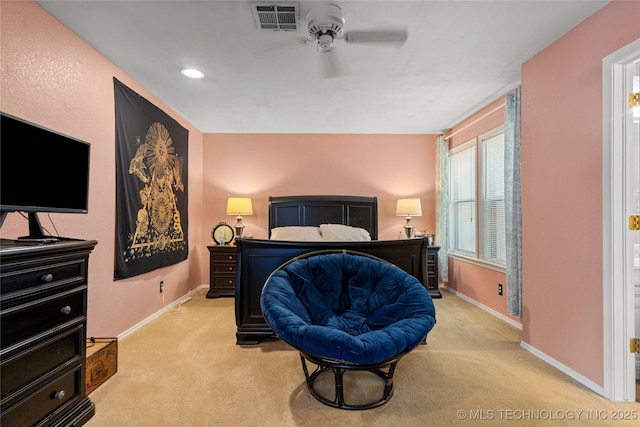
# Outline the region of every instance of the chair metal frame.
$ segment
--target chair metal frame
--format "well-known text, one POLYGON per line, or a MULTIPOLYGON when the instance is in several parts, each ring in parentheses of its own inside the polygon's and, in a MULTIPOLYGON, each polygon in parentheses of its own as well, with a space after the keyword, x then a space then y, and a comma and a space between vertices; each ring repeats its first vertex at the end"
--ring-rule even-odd
POLYGON ((380 363, 364 365, 347 363, 343 361, 336 361, 318 358, 307 353, 299 351, 308 390, 317 400, 324 404, 335 408, 351 410, 358 410, 371 409, 382 405, 389 401, 393 395, 394 391, 393 377, 395 372, 396 365, 404 354, 399 355, 380 363), (351 404, 345 401, 344 374, 350 371, 364 371, 374 373, 383 380, 384 384, 380 397, 374 400, 358 404, 351 404), (334 377, 334 398, 331 399, 319 392, 315 387, 315 382, 321 375, 332 373, 334 377), (316 369, 310 373, 308 368, 307 361, 316 365, 316 369))

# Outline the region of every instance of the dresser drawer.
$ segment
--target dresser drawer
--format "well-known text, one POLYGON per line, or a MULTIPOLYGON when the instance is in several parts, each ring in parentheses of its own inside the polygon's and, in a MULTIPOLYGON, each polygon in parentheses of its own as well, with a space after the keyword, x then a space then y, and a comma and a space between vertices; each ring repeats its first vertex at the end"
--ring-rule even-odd
POLYGON ((84 344, 84 329, 81 324, 55 336, 34 345, 30 345, 25 348, 20 348, 11 355, 3 355, 0 365, 0 384, 2 399, 26 384, 30 384, 39 377, 54 369, 69 363, 79 363, 82 356, 82 348, 84 344))
POLYGON ((213 259, 214 263, 231 263, 235 264, 237 260, 237 256, 236 252, 232 253, 217 252, 213 254, 213 259))
POLYGON ((39 299, 35 301, 16 306, 9 309, 3 309, 0 321, 1 343, 3 350, 20 341, 51 330, 61 325, 76 321, 82 322, 86 320, 85 315, 86 285, 57 295, 39 299))
POLYGON ((237 264, 214 264, 213 267, 213 273, 216 274, 224 274, 226 273, 231 274, 235 274, 236 270, 237 270, 236 265, 237 264))
POLYGON ((0 425, 5 426, 31 426, 44 420, 49 416, 52 420, 60 417, 60 413, 55 412, 65 406, 69 406, 79 399, 81 395, 81 387, 84 387, 81 381, 81 365, 79 364, 74 370, 66 373, 39 387, 37 387, 29 394, 5 409, 3 405, 0 421, 0 425))
POLYGON ((50 263, 34 262, 26 264, 27 269, 24 264, 4 265, 0 277, 0 286, 2 299, 14 298, 19 295, 45 291, 69 284, 80 283, 85 280, 86 270, 86 261, 82 258, 75 258, 54 263, 50 263))
POLYGON ((216 277, 214 280, 214 284, 215 288, 223 288, 227 289, 231 288, 235 289, 236 282, 236 278, 235 276, 233 277, 216 277))

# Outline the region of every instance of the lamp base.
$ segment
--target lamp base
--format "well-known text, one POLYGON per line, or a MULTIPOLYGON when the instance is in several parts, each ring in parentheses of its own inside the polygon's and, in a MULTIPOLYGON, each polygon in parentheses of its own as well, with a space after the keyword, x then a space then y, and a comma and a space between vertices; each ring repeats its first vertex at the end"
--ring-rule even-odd
POLYGON ((244 227, 243 223, 242 222, 242 216, 237 216, 236 219, 237 219, 237 223, 235 224, 236 236, 237 238, 241 238, 243 233, 244 227))
POLYGON ((412 223, 411 222, 411 217, 407 217, 406 219, 406 223, 404 227, 405 233, 407 238, 413 238, 414 234, 414 227, 412 223))

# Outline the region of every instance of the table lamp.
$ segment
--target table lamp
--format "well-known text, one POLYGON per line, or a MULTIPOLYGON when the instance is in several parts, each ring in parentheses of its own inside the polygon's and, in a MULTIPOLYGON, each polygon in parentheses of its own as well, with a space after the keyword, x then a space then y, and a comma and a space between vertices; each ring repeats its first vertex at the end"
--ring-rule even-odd
POLYGON ((422 216, 421 203, 420 199, 416 198, 408 198, 404 199, 397 199, 396 216, 406 216, 406 223, 404 227, 407 238, 412 238, 414 234, 414 227, 411 222, 412 216, 422 216))
POLYGON ((238 238, 242 237, 244 226, 242 222, 242 215, 253 215, 252 202, 250 198, 240 197, 231 197, 228 198, 226 211, 227 215, 236 215, 237 222, 235 225, 236 235, 238 238))

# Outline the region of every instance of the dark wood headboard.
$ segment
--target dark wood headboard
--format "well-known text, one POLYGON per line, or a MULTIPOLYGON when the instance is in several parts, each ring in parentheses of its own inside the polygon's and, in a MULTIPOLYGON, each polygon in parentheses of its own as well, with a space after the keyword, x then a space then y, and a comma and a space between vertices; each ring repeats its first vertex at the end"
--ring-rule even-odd
POLYGON ((349 196, 312 195, 310 196, 282 196, 269 198, 269 238, 272 228, 286 226, 318 226, 324 223, 342 224, 367 229, 373 241, 378 239, 378 220, 377 197, 349 196))

